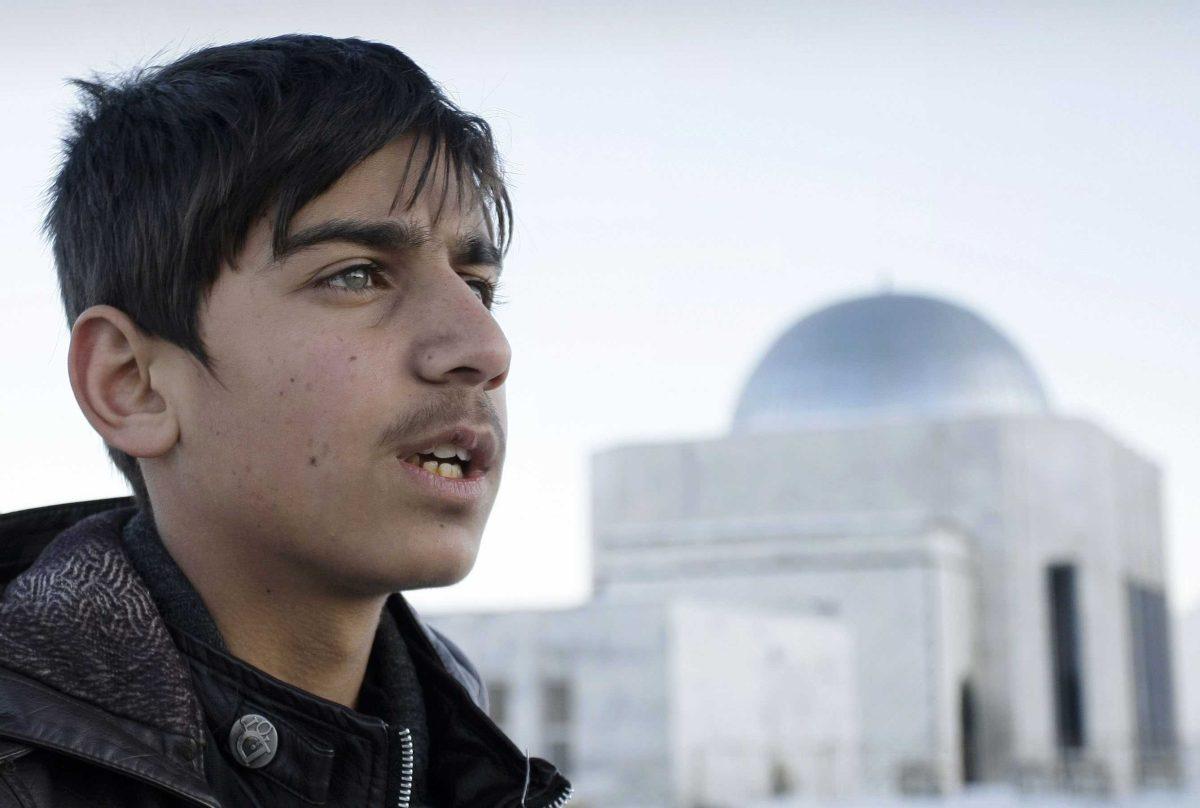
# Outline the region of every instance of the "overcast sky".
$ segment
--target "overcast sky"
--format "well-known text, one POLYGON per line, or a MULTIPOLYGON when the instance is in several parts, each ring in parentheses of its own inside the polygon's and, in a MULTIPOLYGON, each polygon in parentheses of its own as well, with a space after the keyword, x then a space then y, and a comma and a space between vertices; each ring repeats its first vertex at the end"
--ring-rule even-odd
POLYGON ((509 458, 475 572, 459 586, 413 597, 427 609, 578 603, 590 592, 588 453, 623 442, 711 437, 726 431, 740 387, 771 340, 814 307, 891 282, 896 290, 932 293, 970 306, 1002 329, 1028 354, 1060 412, 1090 418, 1162 465, 1174 607, 1200 603, 1199 279, 1200 9, 1194 4, 1098 3, 1031 5, 826 3, 644 4, 203 2, 34 3, 5 1, 0 43, 0 100, 9 122, 0 131, 0 230, 7 258, 0 312, 1 511, 128 493, 73 399, 64 369, 68 335, 39 218, 72 95, 63 79, 169 59, 193 47, 294 31, 383 39, 410 54, 464 106, 493 122, 511 173, 518 225, 497 315, 511 343, 509 458))

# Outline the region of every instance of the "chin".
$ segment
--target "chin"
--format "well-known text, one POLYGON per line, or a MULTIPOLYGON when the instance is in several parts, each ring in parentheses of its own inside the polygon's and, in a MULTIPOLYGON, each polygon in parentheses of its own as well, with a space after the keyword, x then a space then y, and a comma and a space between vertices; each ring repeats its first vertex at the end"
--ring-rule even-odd
POLYGON ((458 583, 467 577, 473 568, 476 556, 472 554, 469 558, 447 560, 447 563, 435 570, 431 570, 424 583, 415 588, 426 588, 450 586, 458 583))
POLYGON ((418 558, 411 559, 414 563, 404 570, 404 581, 398 589, 407 590, 443 587, 455 584, 463 580, 472 570, 476 560, 478 551, 478 541, 472 541, 461 543, 447 542, 418 558))

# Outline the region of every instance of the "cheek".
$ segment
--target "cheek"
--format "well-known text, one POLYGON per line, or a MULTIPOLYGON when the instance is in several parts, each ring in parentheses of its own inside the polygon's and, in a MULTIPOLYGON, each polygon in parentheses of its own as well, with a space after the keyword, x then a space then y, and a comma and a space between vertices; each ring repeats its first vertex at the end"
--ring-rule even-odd
POLYGON ((340 339, 332 339, 332 345, 319 343, 296 355, 298 360, 280 365, 281 372, 273 374, 273 391, 264 403, 269 410, 277 413, 276 438, 282 445, 280 450, 294 459, 300 454, 304 469, 311 471, 339 464, 347 451, 357 452, 372 438, 371 401, 367 387, 370 378, 354 349, 344 347, 340 339))
POLYGON ((213 459, 251 478, 242 481, 255 487, 275 488, 268 481, 279 481, 282 487, 303 484, 301 480, 331 473, 346 461, 348 452, 358 453, 373 440, 378 424, 370 420, 370 402, 364 382, 369 378, 358 351, 344 346, 336 337, 290 348, 283 357, 275 353, 263 353, 230 374, 221 373, 228 389, 217 387, 218 394, 199 413, 205 431, 214 441, 223 457, 213 459))

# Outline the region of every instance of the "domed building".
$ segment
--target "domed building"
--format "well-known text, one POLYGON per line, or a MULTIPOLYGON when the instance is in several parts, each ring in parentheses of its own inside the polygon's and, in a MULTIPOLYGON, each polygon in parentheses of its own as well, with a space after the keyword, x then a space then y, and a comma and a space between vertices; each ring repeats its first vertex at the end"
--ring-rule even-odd
POLYGON ((591 458, 595 598, 577 610, 435 617, 479 663, 493 694, 493 709, 516 739, 566 765, 585 804, 612 806, 733 806, 776 794, 821 798, 863 793, 946 794, 972 783, 1012 783, 1026 789, 1117 794, 1178 778, 1174 702, 1163 564, 1160 472, 1156 465, 1088 421, 1055 412, 1031 363, 1007 337, 978 315, 954 303, 918 295, 883 294, 841 301, 808 315, 784 331, 748 376, 726 435, 700 440, 615 446, 591 458))
POLYGON ((762 431, 900 418, 928 418, 1015 413, 1046 413, 1049 407, 1041 382, 1021 352, 993 326, 964 308, 936 299, 914 295, 886 294, 853 299, 824 308, 798 321, 773 344, 746 383, 733 420, 732 432, 762 431))

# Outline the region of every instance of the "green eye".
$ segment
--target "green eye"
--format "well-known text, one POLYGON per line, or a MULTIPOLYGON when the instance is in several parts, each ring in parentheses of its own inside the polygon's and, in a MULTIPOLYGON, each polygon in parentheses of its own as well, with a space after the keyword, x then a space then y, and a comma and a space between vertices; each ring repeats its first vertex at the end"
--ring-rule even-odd
MULTIPOLYGON (((361 295, 386 286, 378 281, 386 276, 386 271, 373 264, 365 263, 352 266, 326 277, 314 285, 320 288, 334 289, 341 294, 361 295)), ((489 311, 504 301, 497 298, 497 290, 501 287, 499 282, 484 278, 472 278, 466 284, 477 291, 479 299, 489 311)))
POLYGON ((361 293, 379 287, 373 281, 384 274, 382 269, 372 264, 360 264, 351 267, 329 276, 321 281, 316 285, 326 288, 335 289, 340 292, 361 293), (343 283, 334 283, 338 279, 342 279, 343 283))

